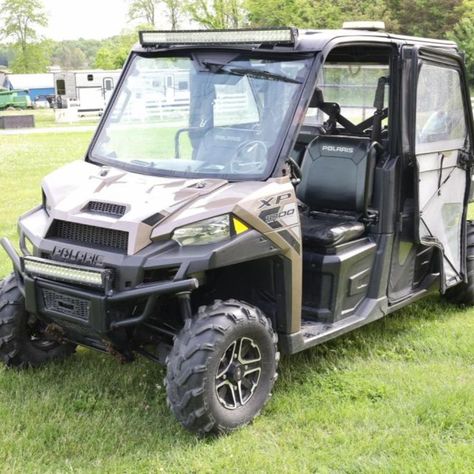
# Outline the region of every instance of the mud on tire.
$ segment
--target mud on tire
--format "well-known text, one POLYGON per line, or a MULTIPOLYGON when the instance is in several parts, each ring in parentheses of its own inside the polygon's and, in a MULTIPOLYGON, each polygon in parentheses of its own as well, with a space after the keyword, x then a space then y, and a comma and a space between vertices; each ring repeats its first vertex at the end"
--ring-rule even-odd
POLYGON ((277 348, 277 337, 272 329, 271 322, 258 308, 237 300, 217 301, 212 305, 200 308, 198 314, 187 322, 175 339, 174 345, 167 359, 167 375, 165 381, 168 403, 177 418, 185 428, 200 435, 227 433, 247 424, 257 416, 269 398, 276 378, 279 355, 277 348))
POLYGON ((62 344, 49 340, 41 331, 42 327, 37 319, 25 311, 24 299, 18 287, 16 276, 12 274, 0 283, 0 359, 7 366, 21 369, 29 367, 36 367, 51 361, 62 359, 72 354, 75 350, 76 345, 69 343, 62 344))
POLYGON ((452 303, 462 305, 474 305, 474 221, 467 221, 466 226, 467 235, 466 236, 467 243, 466 254, 467 262, 466 266, 468 279, 468 283, 461 283, 447 290, 444 296, 446 299, 452 303))

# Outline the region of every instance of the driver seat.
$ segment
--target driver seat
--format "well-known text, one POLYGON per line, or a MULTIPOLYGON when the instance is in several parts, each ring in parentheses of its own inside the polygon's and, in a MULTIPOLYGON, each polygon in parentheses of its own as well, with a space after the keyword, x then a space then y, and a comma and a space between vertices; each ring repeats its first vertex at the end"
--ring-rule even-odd
POLYGON ((303 244, 313 247, 332 247, 361 237, 365 231, 365 225, 360 221, 366 214, 371 199, 373 175, 375 163, 375 150, 369 137, 331 136, 317 136, 308 146, 302 162, 301 171, 302 177, 296 191, 298 197, 308 208, 300 214, 303 240, 303 244))

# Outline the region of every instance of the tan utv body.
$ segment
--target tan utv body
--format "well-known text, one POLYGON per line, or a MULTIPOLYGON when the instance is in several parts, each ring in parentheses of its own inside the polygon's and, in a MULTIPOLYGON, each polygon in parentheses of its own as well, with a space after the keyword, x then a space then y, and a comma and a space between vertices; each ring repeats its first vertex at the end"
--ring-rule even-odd
POLYGON ((1 240, 15 271, 0 284, 0 356, 7 366, 23 368, 70 356, 77 344, 111 354, 122 361, 131 361, 138 354, 166 365, 167 399, 176 417, 188 429, 199 434, 229 432, 253 420, 267 401, 276 378, 280 352, 291 354, 319 344, 382 317, 436 290, 463 305, 474 303, 474 288, 470 278, 474 230, 465 217, 470 195, 472 156, 472 114, 462 56, 453 42, 391 35, 364 25, 358 30, 298 31, 294 29, 245 30, 209 32, 142 32, 83 161, 73 162, 45 177, 42 184, 43 203, 19 218, 20 256, 8 240, 1 240))

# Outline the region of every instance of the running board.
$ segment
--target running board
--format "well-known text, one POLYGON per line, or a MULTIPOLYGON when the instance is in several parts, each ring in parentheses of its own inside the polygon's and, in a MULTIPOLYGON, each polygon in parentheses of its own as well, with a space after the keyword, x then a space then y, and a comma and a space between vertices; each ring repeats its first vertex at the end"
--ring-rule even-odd
POLYGON ((289 335, 280 335, 280 347, 283 352, 293 354, 322 343, 334 338, 382 317, 386 314, 386 298, 381 299, 366 299, 358 309, 356 314, 333 323, 319 322, 306 319, 302 319, 301 329, 299 332, 289 335))
POLYGON ((420 299, 430 293, 430 288, 426 288, 418 291, 402 302, 392 306, 388 306, 387 302, 387 298, 375 299, 365 299, 358 309, 356 314, 333 323, 318 322, 313 320, 303 319, 301 325, 301 330, 295 333, 287 335, 279 334, 280 350, 285 353, 293 354, 325 342, 358 328, 383 317, 408 304, 420 299))

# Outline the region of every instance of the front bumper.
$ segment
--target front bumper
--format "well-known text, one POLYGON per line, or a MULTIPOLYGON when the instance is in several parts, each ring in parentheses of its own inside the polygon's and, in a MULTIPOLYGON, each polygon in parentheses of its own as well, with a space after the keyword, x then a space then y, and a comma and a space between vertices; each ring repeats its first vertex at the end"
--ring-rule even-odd
POLYGON ((20 258, 16 253, 8 240, 2 238, 0 242, 12 261, 14 269, 18 276, 21 290, 25 297, 26 310, 43 318, 80 333, 103 335, 116 329, 140 324, 146 321, 152 314, 158 298, 165 295, 174 295, 192 291, 198 288, 199 284, 196 278, 192 278, 174 281, 164 281, 139 286, 129 290, 115 292, 81 288, 68 284, 39 277, 32 277, 23 271, 20 258), (131 317, 121 317, 124 313, 116 309, 134 303, 143 310, 131 317))
POLYGON ((82 327, 88 334, 90 330, 98 334, 105 334, 115 329, 141 324, 151 316, 156 302, 160 296, 176 294, 192 291, 198 287, 198 281, 194 279, 158 283, 110 295, 102 295, 86 290, 76 288, 39 278, 32 278, 23 274, 26 310, 31 313, 43 316, 57 323, 82 327), (128 303, 142 299, 145 305, 139 315, 118 320, 113 315, 119 314, 114 310, 120 303, 128 303))

